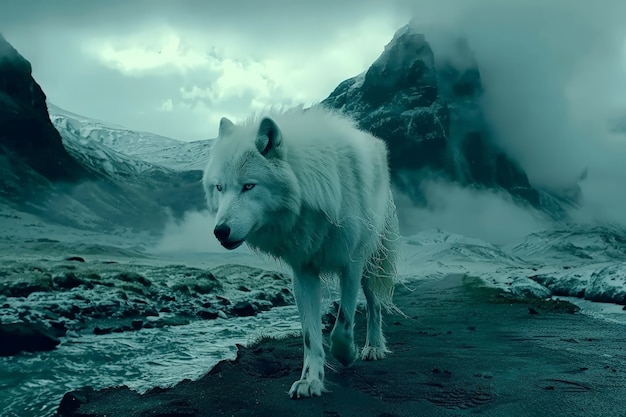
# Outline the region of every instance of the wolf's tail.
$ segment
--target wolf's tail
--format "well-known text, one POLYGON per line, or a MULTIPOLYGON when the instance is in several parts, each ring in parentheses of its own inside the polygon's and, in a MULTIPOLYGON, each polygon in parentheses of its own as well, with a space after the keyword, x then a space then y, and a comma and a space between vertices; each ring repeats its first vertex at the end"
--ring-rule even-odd
POLYGON ((393 302, 393 296, 395 284, 397 280, 397 262, 399 254, 399 227, 395 204, 390 190, 384 227, 380 235, 380 241, 377 249, 367 262, 364 272, 364 279, 368 280, 367 284, 376 297, 380 302, 383 308, 389 312, 400 312, 393 302))

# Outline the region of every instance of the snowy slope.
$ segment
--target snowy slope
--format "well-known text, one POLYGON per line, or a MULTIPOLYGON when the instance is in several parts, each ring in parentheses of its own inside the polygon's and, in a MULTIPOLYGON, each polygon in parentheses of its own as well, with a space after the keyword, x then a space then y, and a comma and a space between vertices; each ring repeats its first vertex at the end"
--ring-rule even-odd
POLYGON ((147 162, 139 158, 125 155, 115 150, 102 142, 82 136, 81 131, 75 129, 72 125, 68 124, 64 129, 59 129, 65 147, 70 154, 83 165, 91 168, 96 171, 105 173, 111 176, 119 178, 125 178, 154 171, 164 170, 164 167, 147 162))
POLYGON ((190 170, 202 170, 208 159, 212 140, 202 140, 191 142, 180 141, 150 133, 133 131, 123 127, 89 118, 75 114, 48 103, 48 108, 51 120, 56 129, 60 132, 66 143, 70 140, 72 145, 78 144, 90 152, 95 151, 103 158, 111 156, 115 159, 120 155, 125 155, 137 162, 139 171, 146 168, 141 162, 179 171, 190 170), (116 154, 109 154, 110 150, 116 154))
POLYGON ((441 231, 426 231, 403 239, 402 256, 403 262, 398 270, 405 280, 443 277, 451 273, 462 274, 479 278, 488 285, 503 289, 519 296, 533 296, 543 298, 551 296, 568 296, 591 301, 626 304, 626 230, 613 227, 598 227, 572 226, 568 229, 548 230, 531 234, 518 242, 499 247, 483 241, 441 231))

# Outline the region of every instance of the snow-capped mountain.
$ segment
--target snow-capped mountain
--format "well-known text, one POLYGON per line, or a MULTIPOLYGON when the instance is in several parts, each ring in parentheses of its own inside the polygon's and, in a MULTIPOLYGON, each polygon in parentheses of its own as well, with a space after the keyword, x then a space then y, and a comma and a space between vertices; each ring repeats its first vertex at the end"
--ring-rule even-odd
POLYGON ((156 165, 177 171, 196 170, 202 170, 208 160, 212 139, 189 142, 180 141, 151 133, 130 130, 120 126, 79 115, 60 108, 48 102, 48 109, 52 123, 61 134, 65 145, 74 148, 83 146, 85 151, 91 153, 98 152, 109 155, 114 159, 118 159, 122 155, 128 157, 134 161, 138 169, 142 170, 147 168, 146 164, 156 165))
POLYGON ((37 215, 44 220, 68 226, 98 230, 123 226, 139 230, 161 230, 169 219, 182 217, 187 210, 202 210, 205 204, 201 183, 201 171, 185 169, 201 164, 209 148, 209 140, 188 144, 150 134, 134 132, 78 116, 53 107, 58 116, 53 118, 59 127, 58 131, 50 120, 44 92, 33 78, 31 64, 0 35, 0 202, 4 208, 37 215), (137 156, 142 152, 150 153, 160 164, 137 156), (157 150, 163 150, 160 158, 157 150))
POLYGON ((155 171, 166 171, 167 169, 159 165, 156 165, 136 157, 129 156, 115 150, 99 141, 82 136, 81 132, 75 128, 67 119, 60 119, 51 114, 51 120, 56 121, 56 127, 59 131, 63 141, 63 145, 73 158, 80 161, 82 165, 117 178, 129 178, 155 171))
POLYGON ((482 109, 481 98, 483 90, 479 66, 466 40, 450 38, 448 55, 438 54, 424 36, 410 24, 397 31, 380 56, 366 72, 344 81, 322 102, 323 106, 338 110, 354 118, 361 128, 386 141, 389 147, 392 178, 396 186, 418 204, 428 206, 430 203, 422 187, 422 182, 434 179, 448 181, 465 187, 504 190, 517 201, 538 208, 556 218, 564 218, 567 207, 573 205, 577 196, 575 191, 556 194, 539 189, 530 184, 525 172, 514 160, 495 145, 490 128, 482 109))

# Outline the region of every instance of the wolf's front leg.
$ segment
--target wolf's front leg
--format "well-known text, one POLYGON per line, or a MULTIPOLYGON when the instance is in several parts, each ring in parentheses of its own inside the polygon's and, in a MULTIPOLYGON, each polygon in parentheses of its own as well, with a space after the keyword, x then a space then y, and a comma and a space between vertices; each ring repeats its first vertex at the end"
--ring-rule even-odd
POLYGON ((300 380, 294 382, 289 392, 290 397, 294 399, 321 395, 324 390, 324 351, 322 341, 320 304, 321 300, 320 279, 318 275, 309 271, 294 271, 293 286, 295 299, 297 304, 301 321, 304 346, 304 362, 300 380))

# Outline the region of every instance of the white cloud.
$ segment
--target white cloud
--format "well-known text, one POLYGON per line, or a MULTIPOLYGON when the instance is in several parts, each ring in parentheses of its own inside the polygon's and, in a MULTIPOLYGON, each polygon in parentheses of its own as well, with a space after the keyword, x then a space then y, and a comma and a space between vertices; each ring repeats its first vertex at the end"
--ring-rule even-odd
POLYGON ((184 72, 206 66, 209 60, 208 56, 201 51, 195 50, 185 43, 183 39, 175 29, 167 28, 146 31, 122 37, 99 37, 86 41, 83 47, 85 52, 110 68, 119 71, 128 76, 139 76, 148 71, 184 72))
POLYGON ((211 88, 201 88, 195 85, 191 86, 193 87, 188 88, 182 87, 179 89, 180 95, 183 99, 187 100, 204 99, 212 99, 213 94, 211 88))
POLYGON ((163 100, 158 108, 159 111, 166 112, 171 112, 173 109, 173 102, 171 98, 169 98, 163 100))

